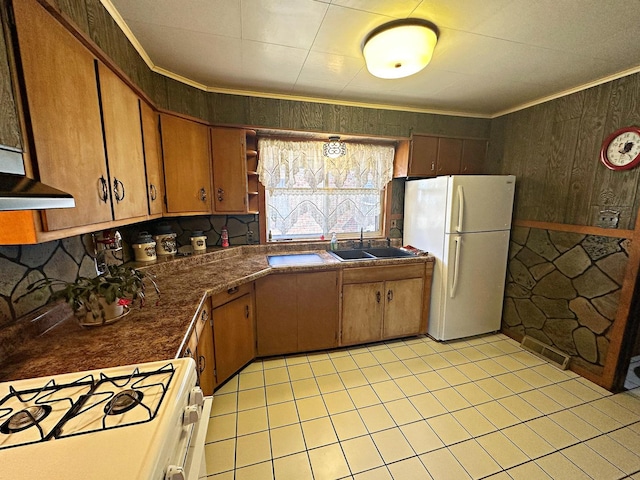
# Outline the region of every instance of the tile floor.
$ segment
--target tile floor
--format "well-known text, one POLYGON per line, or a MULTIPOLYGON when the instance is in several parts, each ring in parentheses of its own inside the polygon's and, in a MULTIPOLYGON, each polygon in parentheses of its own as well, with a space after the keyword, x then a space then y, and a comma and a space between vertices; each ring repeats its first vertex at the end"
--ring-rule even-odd
POLYGON ((425 337, 312 354, 256 360, 216 392, 208 432, 206 451, 209 480, 309 480, 352 479, 361 480, 472 479, 489 478, 494 480, 599 479, 640 478, 640 389, 614 395, 569 371, 560 370, 520 348, 518 343, 501 334, 497 334, 441 344, 425 337))

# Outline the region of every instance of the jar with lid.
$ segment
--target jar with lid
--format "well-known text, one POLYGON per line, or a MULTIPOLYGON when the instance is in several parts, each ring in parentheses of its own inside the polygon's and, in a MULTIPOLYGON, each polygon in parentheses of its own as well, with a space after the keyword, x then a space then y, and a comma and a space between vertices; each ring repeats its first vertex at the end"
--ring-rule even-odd
POLYGON ((152 261, 157 259, 156 248, 156 243, 151 235, 146 231, 142 231, 137 236, 132 246, 136 262, 137 261, 152 261))
POLYGON ((176 233, 172 232, 170 225, 166 224, 159 224, 156 229, 156 235, 153 237, 156 242, 156 250, 158 255, 175 255, 177 251, 176 233))
POLYGON ((193 231, 190 240, 194 251, 199 252, 206 251, 207 246, 206 241, 207 237, 204 235, 203 231, 193 231))

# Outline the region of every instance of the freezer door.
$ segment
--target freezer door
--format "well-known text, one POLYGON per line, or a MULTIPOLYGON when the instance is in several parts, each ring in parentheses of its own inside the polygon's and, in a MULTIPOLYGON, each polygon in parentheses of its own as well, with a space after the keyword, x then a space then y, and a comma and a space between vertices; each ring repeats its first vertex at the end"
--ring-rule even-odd
POLYGON ((442 268, 443 272, 439 301, 434 302, 439 311, 433 312, 430 319, 429 334, 440 341, 476 335, 500 330, 501 322, 509 238, 509 231, 458 234, 447 235, 447 247, 442 268))
POLYGON ((445 233, 461 233, 503 230, 510 229, 511 224, 515 184, 515 176, 454 175, 448 177, 448 197, 445 225, 445 233))

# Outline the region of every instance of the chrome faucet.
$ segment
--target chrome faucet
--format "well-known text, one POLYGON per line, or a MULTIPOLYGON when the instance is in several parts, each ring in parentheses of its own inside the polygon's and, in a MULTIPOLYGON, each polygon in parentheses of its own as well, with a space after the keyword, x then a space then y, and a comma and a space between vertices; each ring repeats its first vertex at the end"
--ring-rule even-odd
POLYGON ((364 246, 363 239, 363 228, 361 226, 360 236, 359 247, 361 250, 364 246))

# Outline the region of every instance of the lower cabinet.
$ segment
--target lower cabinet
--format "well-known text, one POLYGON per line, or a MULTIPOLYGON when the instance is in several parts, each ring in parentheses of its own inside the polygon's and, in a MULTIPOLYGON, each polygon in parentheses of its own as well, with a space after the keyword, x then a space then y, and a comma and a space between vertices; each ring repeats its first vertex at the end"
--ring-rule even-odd
POLYGON ((213 297, 213 327, 215 356, 216 384, 220 384, 229 378, 255 357, 255 334, 253 308, 253 296, 252 283, 239 287, 235 287, 213 297))
POLYGON ((418 265, 375 267, 369 267, 345 269, 343 276, 342 303, 341 346, 375 341, 390 338, 420 334, 426 332, 427 322, 424 300, 430 286, 425 283, 426 272, 424 263, 418 265))
POLYGON ((215 363, 214 344, 211 313, 211 299, 207 298, 200 309, 197 314, 197 323, 183 351, 183 356, 192 358, 196 361, 199 384, 205 396, 212 395, 217 384, 215 374, 215 363))
POLYGON ((288 274, 273 274, 256 281, 257 341, 257 354, 263 356, 331 348, 337 346, 338 310, 338 271, 333 271, 288 274))

